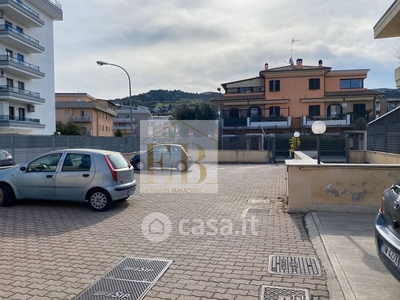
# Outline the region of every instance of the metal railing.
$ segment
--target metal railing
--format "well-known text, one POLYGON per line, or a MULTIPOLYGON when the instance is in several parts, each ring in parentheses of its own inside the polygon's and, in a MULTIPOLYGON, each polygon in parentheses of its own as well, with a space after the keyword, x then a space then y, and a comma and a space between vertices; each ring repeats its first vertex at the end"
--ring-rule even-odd
POLYGON ((13 33, 28 41, 38 45, 40 45, 38 40, 22 32, 21 32, 12 26, 5 24, 1 25, 0 26, 0 31, 8 31, 13 33))
POLYGON ((0 121, 14 121, 29 122, 40 123, 40 119, 34 118, 28 118, 20 116, 6 115, 0 115, 0 121))
POLYGON ((71 116, 70 119, 71 121, 82 122, 92 122, 92 117, 90 116, 71 116))
POLYGON ((47 0, 47 1, 56 7, 61 10, 62 8, 61 4, 56 0, 47 0))
POLYGON ((37 66, 18 59, 10 56, 8 55, 0 55, 0 61, 7 61, 16 63, 24 66, 34 70, 40 72, 40 68, 37 66))
POLYGON ((25 10, 39 18, 39 13, 38 13, 29 7, 24 4, 19 0, 10 0, 25 10))
POLYGON ((5 85, 0 85, 0 93, 5 92, 11 92, 26 95, 37 98, 40 98, 40 94, 36 92, 28 91, 30 90, 21 89, 13 87, 12 87, 5 85))

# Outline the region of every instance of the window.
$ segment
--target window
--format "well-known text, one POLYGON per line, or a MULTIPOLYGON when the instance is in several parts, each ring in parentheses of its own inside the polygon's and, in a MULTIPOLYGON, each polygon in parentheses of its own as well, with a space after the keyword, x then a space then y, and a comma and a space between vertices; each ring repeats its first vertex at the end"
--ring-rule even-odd
POLYGON ((338 104, 332 104, 328 106, 327 115, 329 117, 338 117, 342 112, 342 106, 338 104))
POLYGON ((6 29, 11 28, 12 28, 12 23, 6 20, 5 23, 5 27, 6 29))
POLYGON ((23 28, 22 28, 18 26, 16 26, 16 30, 20 33, 23 33, 23 28))
POLYGON ((269 113, 270 117, 273 116, 280 116, 280 107, 278 106, 271 106, 273 107, 269 107, 269 113))
POLYGON ((310 105, 309 108, 309 116, 311 117, 320 116, 320 105, 310 105))
POLYGON ((320 79, 318 78, 310 78, 309 81, 309 90, 319 90, 320 88, 320 79))
POLYGON ((229 109, 229 118, 239 118, 240 111, 239 108, 233 108, 229 109))
POLYGON ((254 117, 256 118, 261 116, 261 110, 257 105, 256 107, 252 107, 248 108, 248 111, 247 116, 252 118, 254 117))
POLYGON ((15 108, 13 106, 9 106, 9 116, 13 116, 11 117, 15 116, 15 108))
POLYGON ((393 110, 395 107, 396 109, 396 103, 388 103, 388 111, 393 110))
POLYGON ((65 114, 64 112, 65 116, 69 117, 67 116, 71 116, 71 109, 65 109, 65 114))
POLYGON ((340 82, 340 89, 350 89, 363 88, 363 79, 341 79, 340 82))
POLYGON ((19 91, 24 90, 24 82, 18 81, 18 89, 21 90, 19 91))
POLYGON ((65 158, 62 169, 63 172, 68 171, 66 172, 75 171, 89 171, 91 166, 91 159, 90 155, 82 154, 80 154, 68 153, 66 157, 65 158))
POLYGON ((24 55, 23 55, 19 53, 17 53, 17 60, 20 62, 24 62, 24 55))
POLYGON ((7 87, 13 87, 14 85, 14 81, 12 79, 8 78, 6 79, 7 85, 7 87))
POLYGON ((61 156, 61 153, 56 153, 54 154, 50 154, 39 158, 35 160, 28 165, 27 170, 29 172, 55 172, 57 166, 61 156))
POLYGON ((9 49, 6 49, 6 53, 7 57, 13 57, 13 51, 9 49))
POLYGON ((272 80, 270 81, 269 82, 269 91, 271 92, 276 91, 280 91, 280 80, 272 80))
POLYGON ((25 118, 25 109, 23 108, 19 108, 18 110, 19 118, 20 120, 24 120, 25 118))
POLYGON ((80 112, 80 116, 85 116, 86 115, 84 110, 81 110, 80 112))

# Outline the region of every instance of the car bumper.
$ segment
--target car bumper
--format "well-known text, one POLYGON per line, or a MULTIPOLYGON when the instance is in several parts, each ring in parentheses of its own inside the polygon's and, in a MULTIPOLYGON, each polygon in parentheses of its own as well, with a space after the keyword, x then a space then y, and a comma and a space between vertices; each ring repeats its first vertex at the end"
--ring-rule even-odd
POLYGON ((375 223, 375 240, 377 253, 380 259, 385 266, 393 276, 400 282, 400 240, 391 232, 387 226, 383 216, 381 213, 378 213, 375 223), (384 253, 384 248, 390 248, 390 255, 384 253), (388 258, 390 256, 393 258, 388 258))
POLYGON ((136 180, 133 180, 133 181, 122 185, 114 186, 106 188, 110 195, 114 202, 121 199, 125 199, 129 197, 134 194, 136 190, 137 184, 136 180))

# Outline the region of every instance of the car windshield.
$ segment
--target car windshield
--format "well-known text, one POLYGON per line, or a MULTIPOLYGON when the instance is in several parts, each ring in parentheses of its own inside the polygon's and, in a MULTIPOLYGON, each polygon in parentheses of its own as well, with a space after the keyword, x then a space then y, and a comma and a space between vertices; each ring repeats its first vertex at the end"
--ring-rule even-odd
POLYGON ((111 154, 107 155, 107 156, 111 163, 114 169, 118 169, 127 168, 129 167, 129 164, 127 160, 119 153, 113 153, 115 154, 111 154))

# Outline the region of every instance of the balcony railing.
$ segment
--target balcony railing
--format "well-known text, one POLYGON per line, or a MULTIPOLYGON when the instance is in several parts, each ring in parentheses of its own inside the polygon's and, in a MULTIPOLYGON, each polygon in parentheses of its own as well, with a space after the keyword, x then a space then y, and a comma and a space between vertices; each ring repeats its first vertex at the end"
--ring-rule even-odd
POLYGON ((351 116, 348 114, 344 115, 341 115, 333 117, 319 116, 303 116, 302 119, 302 126, 310 127, 316 121, 323 121, 326 125, 327 126, 349 126, 352 124, 351 120, 351 116))
POLYGON ((61 4, 56 0, 47 0, 47 1, 56 7, 61 10, 62 8, 61 4))
POLYGON ((18 0, 9 0, 16 4, 22 8, 26 11, 32 14, 38 18, 39 18, 39 13, 38 13, 18 0))
POLYGON ((40 94, 36 92, 28 91, 30 90, 21 89, 13 87, 10 87, 6 85, 0 85, 0 96, 2 92, 10 92, 17 93, 22 95, 26 95, 31 97, 40 98, 40 94))
POLYGON ((28 63, 24 61, 19 60, 16 58, 12 57, 8 55, 0 55, 0 62, 2 61, 6 61, 10 62, 26 67, 35 71, 40 72, 40 68, 38 66, 28 63))
POLYGON ((7 115, 0 115, 0 121, 12 121, 29 122, 40 123, 40 119, 34 118, 28 118, 19 116, 7 115))
POLYGON ((291 126, 291 117, 280 116, 260 117, 233 118, 223 119, 223 128, 231 127, 260 128, 258 127, 269 128, 287 128, 291 126))
POLYGON ((76 122, 92 122, 92 117, 90 116, 71 116, 70 119, 71 121, 76 122))
POLYGON ((9 25, 5 24, 1 25, 0 26, 0 31, 8 31, 13 33, 30 42, 38 45, 39 47, 39 41, 28 35, 22 32, 21 32, 15 28, 9 25))

